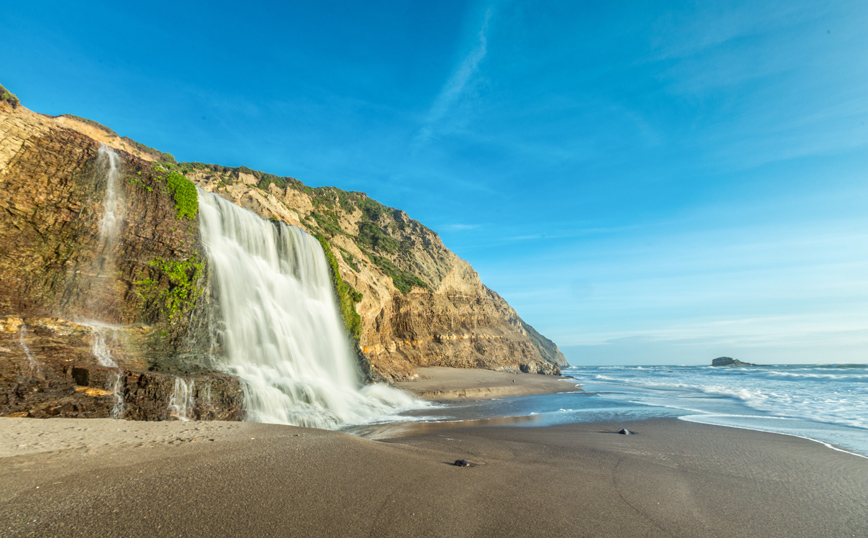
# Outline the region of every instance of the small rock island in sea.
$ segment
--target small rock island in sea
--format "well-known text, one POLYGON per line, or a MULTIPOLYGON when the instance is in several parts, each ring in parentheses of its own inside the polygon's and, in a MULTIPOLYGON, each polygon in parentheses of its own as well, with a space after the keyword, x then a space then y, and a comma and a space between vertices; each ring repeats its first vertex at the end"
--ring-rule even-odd
POLYGON ((748 363, 737 360, 730 357, 721 357, 713 359, 711 366, 716 367, 738 367, 757 366, 756 364, 748 363))

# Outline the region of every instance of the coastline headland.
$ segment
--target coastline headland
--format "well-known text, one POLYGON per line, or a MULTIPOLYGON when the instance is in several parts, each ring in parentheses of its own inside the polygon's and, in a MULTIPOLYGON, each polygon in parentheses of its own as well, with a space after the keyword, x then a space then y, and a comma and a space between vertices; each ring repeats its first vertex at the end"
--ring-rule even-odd
POLYGON ((90 418, 248 420, 333 427, 352 422, 357 411, 403 406, 385 391, 361 391, 363 384, 412 379, 416 367, 435 366, 558 375, 566 360, 555 344, 526 323, 504 299, 483 284, 475 270, 446 247, 437 234, 399 209, 387 207, 364 194, 331 187, 310 188, 297 180, 240 167, 176 162, 173 156, 135 142, 94 121, 70 115, 52 117, 30 111, 16 99, 0 99, 0 343, 0 416, 90 418), (243 266, 223 255, 242 251, 243 266))

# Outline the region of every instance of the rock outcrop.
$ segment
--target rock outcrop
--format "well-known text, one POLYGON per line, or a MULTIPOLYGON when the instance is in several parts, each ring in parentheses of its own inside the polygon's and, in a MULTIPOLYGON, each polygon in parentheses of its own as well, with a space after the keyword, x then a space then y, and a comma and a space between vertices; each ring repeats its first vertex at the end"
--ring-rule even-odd
POLYGON ((221 351, 204 313, 210 311, 209 275, 196 220, 183 217, 177 185, 188 180, 266 218, 285 221, 317 235, 329 249, 340 280, 346 320, 358 343, 360 363, 371 377, 395 380, 412 376, 415 366, 469 367, 555 374, 567 363, 555 345, 526 324, 502 298, 484 286, 471 266, 444 247, 437 235, 401 211, 383 206, 363 194, 331 188, 312 189, 291 178, 280 178, 247 169, 192 163, 154 162, 168 156, 122 137, 99 124, 71 116, 47 117, 0 99, 0 414, 43 416, 119 416, 138 419, 164 419, 172 415, 169 402, 185 392, 182 418, 240 419, 243 415, 242 391, 237 380, 214 369, 212 357, 221 351), (99 164, 100 143, 111 146, 119 157, 125 217, 115 245, 99 240, 106 180, 99 164))
POLYGON ((713 360, 711 366, 716 367, 735 367, 754 366, 758 366, 755 364, 747 363, 728 357, 720 357, 713 360))

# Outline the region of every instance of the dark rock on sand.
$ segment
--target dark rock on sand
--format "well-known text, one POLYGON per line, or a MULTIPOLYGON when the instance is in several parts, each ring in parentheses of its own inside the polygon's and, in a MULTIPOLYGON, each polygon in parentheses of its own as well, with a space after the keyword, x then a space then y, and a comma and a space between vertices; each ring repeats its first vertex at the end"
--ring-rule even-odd
POLYGON ((464 467, 468 467, 471 465, 470 464, 467 460, 463 459, 459 459, 455 461, 453 465, 455 466, 464 467))
POLYGON ((631 435, 634 433, 629 430, 625 428, 626 429, 622 429, 617 433, 624 435, 631 435))

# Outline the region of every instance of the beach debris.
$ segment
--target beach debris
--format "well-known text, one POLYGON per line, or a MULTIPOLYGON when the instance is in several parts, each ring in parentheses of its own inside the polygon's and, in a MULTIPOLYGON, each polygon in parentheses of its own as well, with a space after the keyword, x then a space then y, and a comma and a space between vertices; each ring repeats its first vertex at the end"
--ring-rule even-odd
POLYGON ((631 435, 634 433, 629 430, 625 428, 623 429, 621 429, 618 433, 620 434, 627 435, 631 435))
POLYGON ((453 464, 454 466, 463 467, 468 467, 471 465, 467 460, 463 459, 457 459, 453 464))

